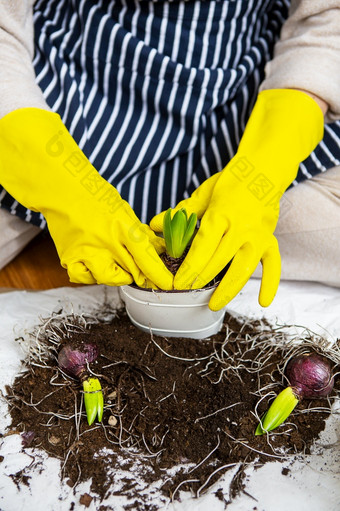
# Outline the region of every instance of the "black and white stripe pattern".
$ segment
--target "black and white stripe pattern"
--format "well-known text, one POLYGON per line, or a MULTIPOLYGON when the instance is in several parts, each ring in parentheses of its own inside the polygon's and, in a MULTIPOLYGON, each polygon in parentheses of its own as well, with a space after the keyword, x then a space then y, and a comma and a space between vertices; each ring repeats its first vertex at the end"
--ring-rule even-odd
MULTIPOLYGON (((51 108, 58 113, 81 148, 96 168, 129 202, 144 223, 156 213, 175 204, 189 194, 209 176, 222 169, 235 153, 264 75, 264 65, 271 58, 273 47, 288 10, 288 0, 192 1, 172 1, 38 0, 35 5, 36 53, 34 63, 37 79, 51 108)), ((340 127, 336 124, 327 127, 324 141, 300 168, 298 181, 339 163, 331 144, 339 146, 340 127)), ((42 221, 39 214, 28 212, 1 191, 2 205, 38 226, 42 221)))

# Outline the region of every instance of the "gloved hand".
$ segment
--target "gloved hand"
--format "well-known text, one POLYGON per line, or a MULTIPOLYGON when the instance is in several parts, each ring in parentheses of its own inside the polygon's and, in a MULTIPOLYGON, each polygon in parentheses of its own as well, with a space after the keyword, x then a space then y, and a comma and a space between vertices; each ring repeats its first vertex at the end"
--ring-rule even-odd
MULTIPOLYGON (((262 306, 268 306, 272 301, 279 285, 281 265, 278 244, 273 234, 278 220, 280 198, 296 176, 299 164, 310 154, 323 136, 323 114, 320 107, 309 95, 297 90, 279 89, 262 91, 259 95, 235 156, 223 170, 206 181, 187 199, 180 202, 174 210, 185 207, 189 215, 195 211, 202 222, 191 247, 174 280, 175 289, 201 288, 222 271, 231 260, 230 266, 208 303, 211 310, 219 310, 229 302, 244 286, 261 260, 263 268, 259 302, 262 306)), ((164 212, 151 219, 150 227, 157 232, 162 230, 164 212)))
POLYGON ((41 212, 46 219, 50 233, 56 246, 62 265, 67 271, 72 282, 88 284, 103 284, 118 286, 134 282, 141 287, 145 285, 167 289, 172 289, 173 278, 157 254, 163 251, 164 243, 148 226, 141 223, 129 205, 120 196, 116 189, 100 176, 82 152, 65 127, 57 114, 34 108, 16 110, 0 120, 0 182, 9 193, 19 202, 31 210, 41 212))

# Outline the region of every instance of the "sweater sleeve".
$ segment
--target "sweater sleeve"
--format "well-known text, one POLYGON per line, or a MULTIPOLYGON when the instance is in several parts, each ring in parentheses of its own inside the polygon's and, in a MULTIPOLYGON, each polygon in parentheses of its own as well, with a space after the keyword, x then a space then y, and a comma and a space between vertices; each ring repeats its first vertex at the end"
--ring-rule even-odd
POLYGON ((282 28, 280 39, 276 44, 273 58, 266 66, 266 73, 265 78, 259 90, 281 88, 292 88, 305 90, 314 94, 322 99, 330 106, 326 116, 326 122, 332 122, 340 118, 340 0, 292 0, 289 16, 282 28))
POLYGON ((35 107, 49 110, 42 93, 35 81, 35 75, 32 61, 34 52, 33 35, 33 5, 35 0, 8 0, 0 2, 0 118, 13 110, 26 107, 35 107))

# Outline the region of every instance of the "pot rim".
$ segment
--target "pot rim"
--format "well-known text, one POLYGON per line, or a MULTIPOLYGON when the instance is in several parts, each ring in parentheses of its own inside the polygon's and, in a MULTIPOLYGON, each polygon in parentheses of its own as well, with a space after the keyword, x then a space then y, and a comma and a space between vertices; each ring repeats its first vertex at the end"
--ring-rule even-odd
MULTIPOLYGON (((212 289, 216 287, 217 287, 220 282, 221 281, 218 281, 212 284, 209 284, 202 288, 194 289, 176 290, 178 289, 171 290, 167 290, 148 288, 143 288, 139 286, 138 286, 134 283, 126 285, 128 286, 126 287, 131 287, 138 290, 147 292, 158 293, 167 293, 172 294, 181 293, 202 292, 212 289)), ((123 287, 125 286, 120 286, 123 287)))

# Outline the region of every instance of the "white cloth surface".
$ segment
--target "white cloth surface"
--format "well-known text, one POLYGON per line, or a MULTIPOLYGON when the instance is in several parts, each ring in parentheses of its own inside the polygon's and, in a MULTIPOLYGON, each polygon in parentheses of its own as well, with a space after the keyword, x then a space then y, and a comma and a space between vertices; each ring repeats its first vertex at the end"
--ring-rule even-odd
MULTIPOLYGON (((247 469, 246 490, 256 501, 244 494, 235 499, 228 507, 228 511, 243 511, 256 509, 263 511, 337 511, 340 507, 339 441, 340 435, 340 421, 333 415, 327 422, 326 429, 321 436, 311 454, 304 463, 296 461, 284 464, 274 461, 255 471, 251 468, 247 469), (289 476, 282 474, 282 466, 289 467, 289 476)), ((20 369, 27 343, 15 341, 20 335, 25 339, 26 334, 45 317, 62 307, 65 312, 91 312, 106 300, 115 307, 120 305, 117 289, 103 286, 91 286, 79 288, 62 288, 40 292, 17 291, 0 294, 0 347, 0 389, 11 383, 20 369)), ((60 466, 58 461, 42 454, 36 469, 29 469, 27 473, 30 477, 29 486, 23 485, 20 491, 9 475, 31 465, 30 449, 22 450, 21 439, 18 435, 11 435, 0 439, 0 456, 5 457, 0 464, 0 510, 5 511, 64 511, 70 508, 73 501, 75 511, 83 510, 84 506, 79 503, 79 496, 89 491, 90 483, 84 483, 75 492, 65 484, 61 484, 58 475, 60 466)), ((283 282, 272 305, 264 310, 257 303, 259 284, 258 279, 251 279, 241 292, 227 307, 230 312, 253 318, 265 317, 281 324, 299 324, 323 334, 331 340, 340 336, 340 290, 318 284, 298 282, 283 282)), ((182 492, 180 502, 165 504, 157 500, 157 490, 153 496, 153 504, 163 511, 224 511, 224 504, 213 493, 221 486, 227 495, 231 474, 226 474, 208 494, 196 499, 182 492)), ((112 496, 104 503, 116 511, 122 511, 127 503, 122 496, 112 496)), ((0 433, 4 433, 10 422, 5 404, 0 398, 0 433)), ((95 511, 99 508, 99 502, 95 497, 87 509, 95 511)))

